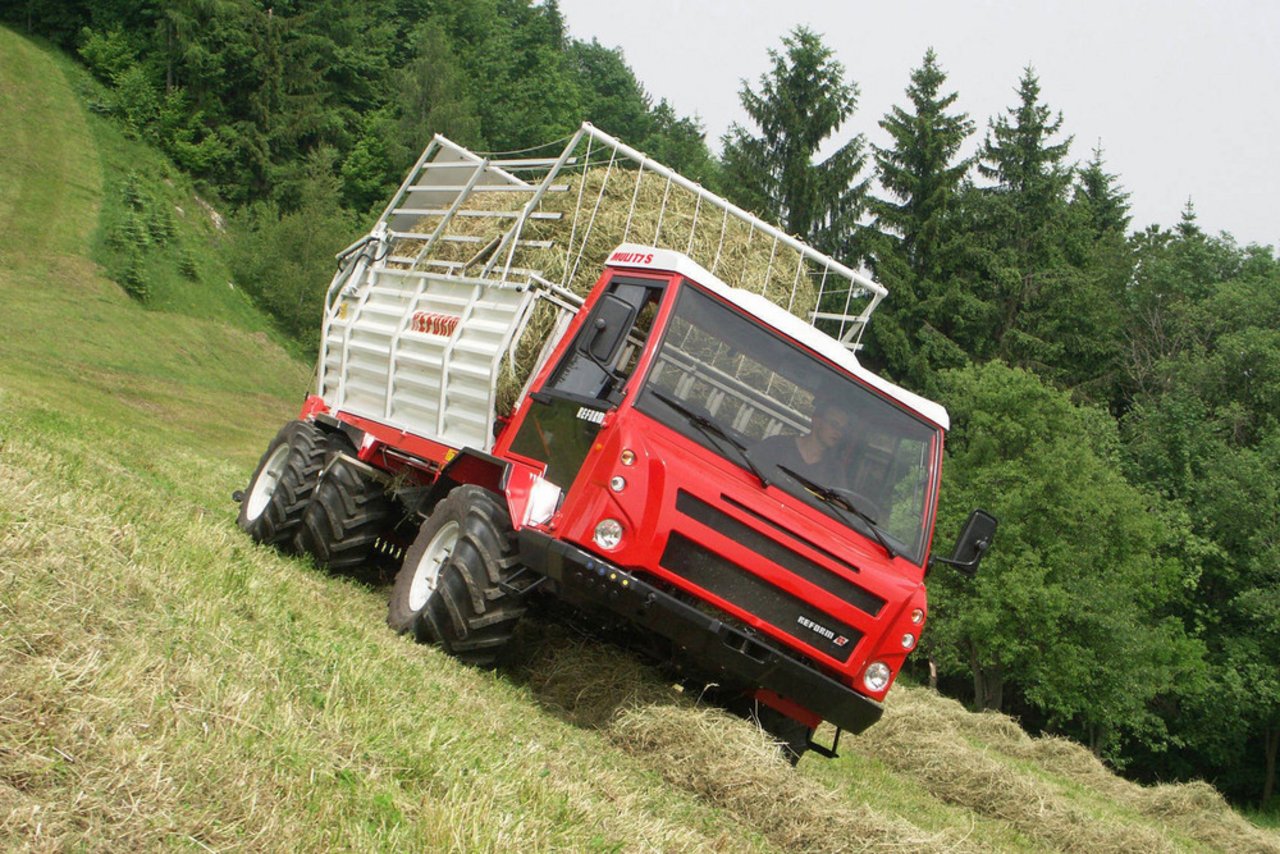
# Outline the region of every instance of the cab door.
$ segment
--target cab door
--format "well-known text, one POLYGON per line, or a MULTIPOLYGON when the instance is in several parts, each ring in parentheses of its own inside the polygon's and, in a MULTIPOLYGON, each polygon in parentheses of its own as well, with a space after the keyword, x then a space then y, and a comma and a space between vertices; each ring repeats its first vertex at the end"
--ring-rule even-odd
POLYGON ((638 361, 669 281, 617 274, 611 279, 542 387, 532 393, 509 446, 510 453, 546 464, 543 477, 565 491, 571 485, 600 429, 605 413, 622 401, 623 389, 638 361))

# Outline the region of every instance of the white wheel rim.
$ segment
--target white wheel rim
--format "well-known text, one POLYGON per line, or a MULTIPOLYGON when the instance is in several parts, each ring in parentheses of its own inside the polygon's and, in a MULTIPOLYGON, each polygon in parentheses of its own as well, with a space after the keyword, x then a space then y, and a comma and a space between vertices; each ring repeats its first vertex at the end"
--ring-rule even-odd
POLYGON ((441 568, 451 555, 458 540, 459 524, 451 520, 441 527, 429 541, 421 557, 414 568, 412 581, 409 592, 409 607, 414 612, 420 611, 436 588, 441 568))
POLYGON ((256 520, 265 510, 277 489, 281 477, 286 467, 286 463, 291 449, 287 443, 282 443, 270 456, 251 486, 246 502, 246 516, 249 521, 256 520))

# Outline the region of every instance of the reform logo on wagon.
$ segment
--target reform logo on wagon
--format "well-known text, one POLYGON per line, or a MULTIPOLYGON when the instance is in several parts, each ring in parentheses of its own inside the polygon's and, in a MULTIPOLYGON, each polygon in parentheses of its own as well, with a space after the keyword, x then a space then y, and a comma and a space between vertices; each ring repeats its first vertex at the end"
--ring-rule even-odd
POLYGON ((410 321, 409 330, 413 332, 447 337, 452 335, 461 319, 459 316, 445 314, 436 312, 416 311, 410 321))

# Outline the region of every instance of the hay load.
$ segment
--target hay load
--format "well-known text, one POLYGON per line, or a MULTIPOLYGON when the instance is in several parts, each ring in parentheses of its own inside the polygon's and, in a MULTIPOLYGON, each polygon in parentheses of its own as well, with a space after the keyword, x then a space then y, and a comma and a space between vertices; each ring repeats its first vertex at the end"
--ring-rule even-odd
MULTIPOLYGON (((850 285, 838 281, 792 247, 761 230, 751 222, 710 205, 691 190, 644 169, 605 164, 559 174, 517 237, 513 252, 502 241, 514 218, 473 214, 516 211, 510 193, 476 191, 466 196, 420 264, 445 267, 464 275, 498 277, 509 264, 514 280, 530 273, 581 298, 587 295, 600 277, 609 254, 622 243, 633 242, 678 251, 689 256, 727 284, 759 294, 806 321, 817 308, 820 291, 843 298, 850 285)), ((498 412, 510 412, 536 365, 544 345, 555 326, 557 310, 540 303, 499 376, 498 412)), ((391 256, 411 259, 420 253, 422 242, 405 238, 393 244, 391 256)), ((428 236, 440 226, 440 217, 425 217, 410 231, 428 236)), ((390 266, 409 267, 413 264, 393 262, 390 266)))
MULTIPOLYGON (((634 242, 684 252, 729 285, 759 293, 804 320, 817 306, 818 279, 823 275, 797 251, 754 228, 751 223, 704 204, 691 190, 643 170, 598 165, 585 170, 557 176, 558 185, 544 195, 536 212, 551 217, 530 218, 519 237, 522 243, 511 257, 511 267, 529 270, 579 296, 585 296, 597 281, 609 253, 621 243, 634 242)), ((505 218, 497 229, 492 217, 466 216, 466 212, 510 210, 513 206, 508 193, 477 191, 468 196, 449 224, 447 234, 452 237, 482 238, 482 242, 441 240, 431 252, 432 261, 465 265, 464 271, 474 275, 491 259, 492 240, 511 224, 505 218)), ((439 218, 426 218, 411 230, 428 235, 439 225, 439 218)), ((408 255, 410 240, 393 247, 392 255, 408 255)), ((500 268, 506 262, 505 255, 497 260, 500 268)))

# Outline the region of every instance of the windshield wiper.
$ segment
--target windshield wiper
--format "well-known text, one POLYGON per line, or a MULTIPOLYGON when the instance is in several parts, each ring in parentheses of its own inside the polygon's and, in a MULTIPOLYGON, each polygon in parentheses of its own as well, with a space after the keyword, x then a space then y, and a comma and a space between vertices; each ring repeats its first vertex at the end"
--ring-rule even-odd
POLYGON ((877 541, 884 549, 891 559, 896 558, 896 554, 881 531, 876 521, 853 503, 846 491, 838 488, 820 484, 783 465, 776 465, 778 469, 799 482, 810 492, 830 506, 852 513, 866 524, 877 541))
POLYGON ((684 417, 710 439, 719 439, 729 443, 737 450, 741 458, 760 481, 763 486, 769 486, 769 481, 751 457, 745 446, 727 432, 720 424, 693 410, 661 391, 650 389, 651 394, 684 417))

